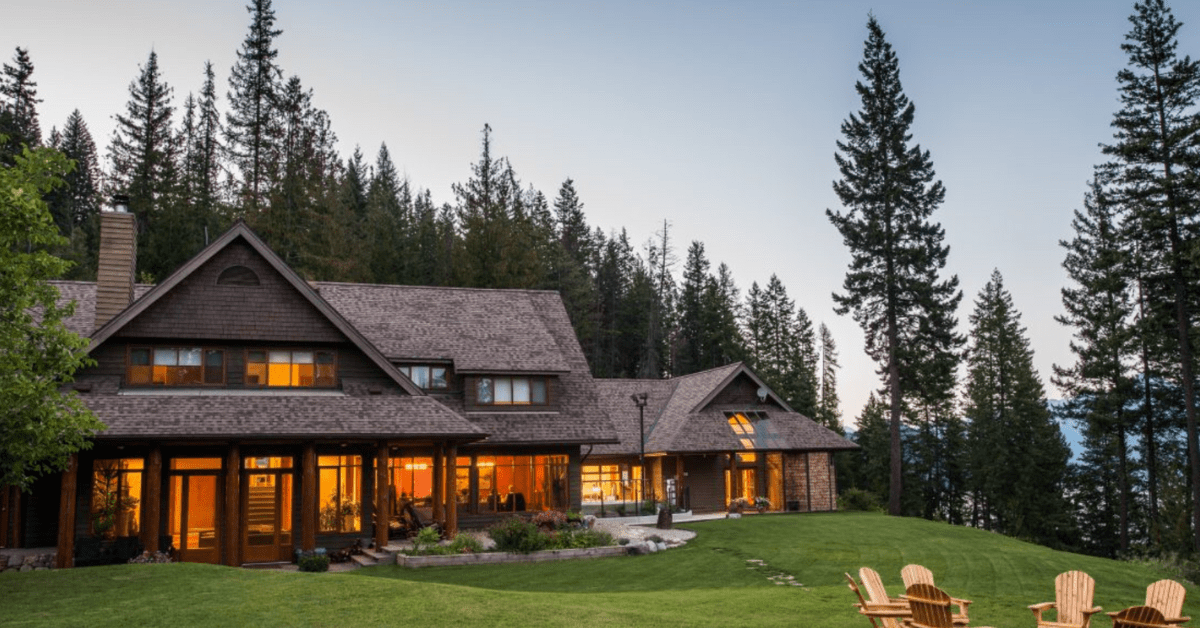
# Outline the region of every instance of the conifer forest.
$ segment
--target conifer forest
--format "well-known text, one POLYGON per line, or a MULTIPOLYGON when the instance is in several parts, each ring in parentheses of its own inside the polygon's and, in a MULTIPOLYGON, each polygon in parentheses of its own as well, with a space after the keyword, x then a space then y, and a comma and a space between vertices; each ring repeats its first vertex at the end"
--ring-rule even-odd
POLYGON ((799 412, 859 443, 861 450, 838 454, 838 481, 844 507, 863 507, 986 529, 1056 548, 1109 557, 1176 556, 1200 561, 1200 466, 1196 398, 1200 301, 1200 63, 1178 45, 1182 25, 1164 0, 1133 3, 1121 48, 1126 65, 1112 68, 1114 99, 1111 127, 1094 129, 1104 153, 1071 219, 1071 237, 1058 243, 1069 283, 1061 287, 1061 333, 1070 339, 1072 360, 1039 375, 1020 309, 997 270, 978 294, 965 295, 945 264, 951 252, 937 214, 950 184, 937 178, 936 158, 912 131, 916 110, 904 91, 899 62, 881 22, 868 17, 857 75, 846 74, 858 97, 842 123, 830 170, 840 205, 825 212, 851 256, 833 313, 805 311, 776 275, 736 283, 733 268, 709 257, 703 241, 678 242, 669 220, 653 233, 630 233, 619 226, 591 224, 573 179, 545 191, 522 182, 517 165, 493 150, 493 137, 506 131, 481 125, 477 155, 444 200, 399 173, 385 144, 338 154, 334 122, 310 87, 278 63, 279 47, 288 45, 270 0, 249 0, 247 29, 232 68, 204 67, 194 76, 163 76, 154 50, 129 74, 128 99, 111 138, 94 138, 78 109, 65 120, 39 119, 37 60, 19 43, 0 74, 0 167, 11 167, 25 146, 53 148, 75 164, 45 199, 66 242, 53 253, 74 263, 62 279, 95 280, 99 213, 115 195, 125 195, 138 224, 137 271, 141 283, 158 283, 240 219, 307 280, 558 291, 596 378, 668 378, 743 360, 799 412), (839 348, 823 317, 849 316, 860 326, 879 386, 856 416, 841 416, 838 396, 839 348), (1060 426, 1073 425, 1081 435, 1074 457, 1060 426), (1049 399, 1042 374, 1058 388, 1063 399, 1049 399))

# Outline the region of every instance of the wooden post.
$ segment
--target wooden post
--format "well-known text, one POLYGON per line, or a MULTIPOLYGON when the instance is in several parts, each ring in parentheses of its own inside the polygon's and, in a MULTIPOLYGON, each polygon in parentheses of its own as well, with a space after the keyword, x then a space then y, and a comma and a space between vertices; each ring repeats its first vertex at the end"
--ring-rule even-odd
POLYGON ((316 535, 319 518, 318 514, 317 495, 318 487, 317 460, 314 443, 307 443, 304 447, 302 457, 301 500, 301 549, 305 551, 313 551, 316 547, 316 535))
POLYGON ((682 509, 683 505, 684 483, 684 468, 683 455, 678 455, 675 457, 676 467, 675 471, 676 485, 676 492, 675 496, 676 500, 676 505, 682 509))
POLYGON ((740 483, 737 454, 736 452, 730 452, 730 501, 735 500, 741 496, 740 483))
POLYGON ((0 486, 0 548, 6 548, 10 547, 10 539, 9 535, 11 492, 11 486, 0 486))
POLYGON ((375 530, 374 531, 376 550, 380 551, 387 545, 390 515, 389 506, 389 476, 388 472, 389 448, 386 442, 380 442, 378 446, 375 465, 376 469, 376 479, 374 485, 375 530))
POLYGON ((240 521, 241 499, 240 495, 241 481, 241 464, 240 453, 238 444, 234 443, 229 446, 225 467, 225 502, 224 507, 225 523, 224 538, 219 541, 224 546, 225 556, 225 564, 229 566, 237 566, 241 565, 240 542, 242 530, 240 521))
POLYGON ((67 467, 62 473, 56 563, 56 567, 61 569, 73 567, 73 557, 75 533, 76 507, 76 488, 79 462, 77 454, 71 454, 67 467))
POLYGON ((812 487, 810 461, 810 452, 805 452, 805 466, 806 488, 806 512, 812 512, 812 487))
POLYGON ((142 535, 143 549, 152 554, 160 550, 159 543, 161 528, 162 480, 162 456, 160 447, 153 446, 148 455, 144 479, 142 535))
POLYGON ((22 496, 18 487, 14 486, 9 488, 11 495, 10 502, 11 518, 12 526, 9 541, 11 547, 19 547, 22 543, 22 539, 23 515, 24 517, 22 496))
POLYGON ((444 471, 444 444, 437 444, 435 448, 433 462, 432 485, 432 517, 433 521, 444 524, 443 514, 444 492, 443 469, 444 471))
POLYGON ((457 533, 457 449, 456 445, 452 444, 448 448, 446 464, 446 483, 448 487, 446 491, 446 518, 445 533, 448 538, 453 538, 457 533))

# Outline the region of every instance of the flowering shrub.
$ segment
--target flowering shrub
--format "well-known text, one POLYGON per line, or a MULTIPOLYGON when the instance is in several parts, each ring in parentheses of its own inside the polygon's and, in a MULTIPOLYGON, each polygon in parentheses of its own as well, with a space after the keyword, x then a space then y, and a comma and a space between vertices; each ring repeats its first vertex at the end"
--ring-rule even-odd
POLYGON ((568 522, 568 517, 566 513, 555 510, 547 510, 535 514, 532 519, 532 523, 542 529, 549 530, 555 530, 566 527, 568 522))
POLYGON ((494 526, 488 530, 488 534, 495 542, 497 551, 525 554, 545 549, 549 541, 549 536, 541 532, 537 526, 519 517, 514 516, 494 526))

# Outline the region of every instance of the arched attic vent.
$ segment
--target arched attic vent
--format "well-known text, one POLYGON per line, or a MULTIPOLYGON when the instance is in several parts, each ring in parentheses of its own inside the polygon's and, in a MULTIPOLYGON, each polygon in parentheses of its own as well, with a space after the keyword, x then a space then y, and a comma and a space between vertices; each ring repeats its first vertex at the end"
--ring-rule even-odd
POLYGON ((221 272, 216 281, 217 285, 256 286, 260 285, 260 281, 257 275, 254 271, 247 267, 239 265, 235 265, 228 268, 221 272))

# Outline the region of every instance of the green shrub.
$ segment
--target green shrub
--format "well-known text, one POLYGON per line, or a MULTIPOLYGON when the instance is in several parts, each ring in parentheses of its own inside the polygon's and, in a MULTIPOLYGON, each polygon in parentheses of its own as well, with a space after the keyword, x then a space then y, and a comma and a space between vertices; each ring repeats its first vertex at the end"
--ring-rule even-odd
POLYGON ((482 543, 475 537, 469 534, 458 534, 448 547, 451 554, 476 553, 480 553, 484 551, 482 543))
POLYGON ((555 530, 566 527, 568 520, 566 513, 556 510, 547 510, 535 514, 532 519, 532 523, 540 528, 548 530, 555 530))
POLYGON ((595 547, 611 546, 615 544, 613 538, 609 533, 597 530, 569 528, 560 530, 549 536, 548 549, 579 549, 595 547))
POLYGON ((425 555, 435 553, 434 549, 440 540, 440 532, 434 527, 430 526, 421 529, 412 541, 413 544, 412 555, 425 555))
POLYGON ((540 531, 537 526, 518 517, 512 517, 494 526, 488 530, 489 537, 495 542, 497 551, 525 554, 545 549, 549 541, 549 537, 540 531))
POLYGON ((324 554, 318 554, 311 552, 304 552, 298 559, 299 572, 324 572, 328 571, 330 562, 329 557, 324 554))
POLYGON ((838 509, 844 511, 853 511, 882 512, 883 508, 881 498, 874 493, 862 489, 854 488, 848 488, 838 498, 838 509))

